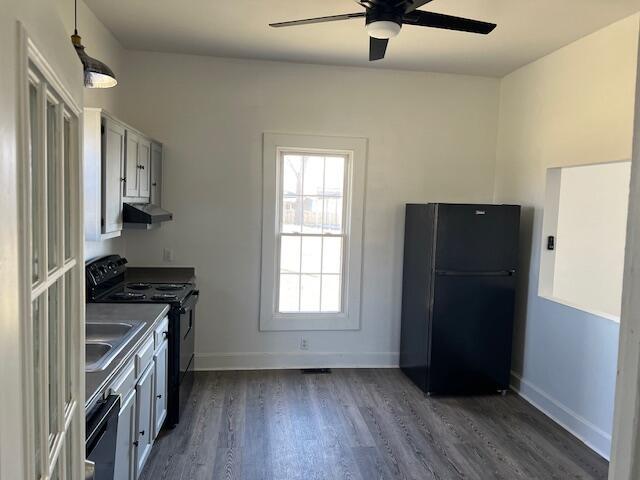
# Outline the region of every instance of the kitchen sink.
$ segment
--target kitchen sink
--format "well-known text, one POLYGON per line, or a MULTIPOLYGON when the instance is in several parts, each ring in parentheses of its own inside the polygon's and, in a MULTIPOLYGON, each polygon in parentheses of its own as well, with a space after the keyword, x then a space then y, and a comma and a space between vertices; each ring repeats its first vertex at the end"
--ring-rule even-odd
POLYGON ((86 322, 85 333, 85 370, 88 372, 93 372, 105 370, 131 340, 144 326, 143 322, 132 321, 128 322, 109 323, 105 322, 86 322))
POLYGON ((134 327, 134 323, 127 323, 123 322, 119 323, 100 323, 86 322, 86 341, 112 341, 120 339, 126 336, 134 327))

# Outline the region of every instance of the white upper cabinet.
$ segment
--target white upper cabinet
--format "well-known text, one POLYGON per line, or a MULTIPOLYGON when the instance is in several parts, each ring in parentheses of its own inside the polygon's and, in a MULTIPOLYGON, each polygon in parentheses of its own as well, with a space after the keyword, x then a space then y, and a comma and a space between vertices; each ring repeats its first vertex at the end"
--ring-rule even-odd
POLYGON ((151 146, 151 176, 150 174, 151 182, 150 203, 156 205, 161 205, 162 185, 162 160, 163 156, 162 145, 154 141, 151 146))
POLYGON ((107 234, 122 231, 122 185, 124 182, 123 171, 125 148, 125 129, 119 124, 108 118, 104 118, 102 123, 103 129, 102 139, 103 157, 102 167, 103 179, 103 189, 102 206, 103 224, 102 233, 107 234))
POLYGON ((150 175, 151 153, 151 141, 137 133, 127 129, 126 156, 125 164, 126 170, 124 196, 129 198, 138 203, 147 203, 150 195, 150 175))
POLYGON ((123 202, 136 203, 153 203, 160 206, 160 192, 162 164, 162 144, 154 141, 99 108, 84 108, 84 153, 85 225, 85 240, 102 240, 120 235, 123 228, 123 202))
POLYGON ((127 131, 126 134, 127 141, 126 142, 125 170, 125 184, 123 195, 127 197, 138 197, 139 189, 138 175, 139 167, 138 161, 140 141, 139 136, 131 131, 127 131))
POLYGON ((138 188, 139 186, 138 197, 150 198, 150 188, 151 142, 145 139, 141 139, 138 148, 138 188))

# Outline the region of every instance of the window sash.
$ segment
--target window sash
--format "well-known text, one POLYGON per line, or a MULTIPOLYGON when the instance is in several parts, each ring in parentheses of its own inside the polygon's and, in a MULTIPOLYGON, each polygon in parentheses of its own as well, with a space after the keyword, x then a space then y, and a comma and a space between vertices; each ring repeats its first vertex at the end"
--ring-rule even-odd
MULTIPOLYGON (((348 249, 349 213, 350 155, 329 150, 317 150, 279 149, 277 161, 278 171, 276 193, 277 197, 276 216, 276 241, 274 254, 276 267, 274 286, 275 313, 279 316, 293 316, 302 314, 319 317, 330 315, 336 315, 341 316, 345 314, 347 301, 346 292, 348 269, 347 255, 348 249), (299 271, 290 275, 297 275, 299 279, 298 290, 298 310, 292 311, 282 311, 280 307, 281 278, 283 274, 281 265, 282 238, 286 236, 301 238, 300 258, 300 270, 302 261, 302 243, 304 238, 342 238, 340 276, 340 311, 322 311, 322 276, 336 274, 324 274, 322 270, 323 254, 322 249, 325 243, 321 241, 320 272, 312 273, 299 271), (283 232, 283 226, 284 198, 296 198, 303 199, 307 197, 316 197, 322 199, 322 230, 324 230, 325 212, 325 198, 342 198, 342 218, 341 233, 325 232, 320 233, 306 232, 283 232), (329 157, 327 156, 344 158, 342 196, 327 195, 324 191, 326 173, 323 166, 323 195, 304 195, 305 157, 329 157), (294 195, 284 193, 284 161, 286 155, 293 155, 302 157, 300 192, 294 195), (318 311, 313 310, 309 311, 301 309, 302 286, 301 281, 303 275, 320 275, 319 307, 318 311)), ((301 205, 303 218, 300 227, 304 230, 304 205, 301 205)))

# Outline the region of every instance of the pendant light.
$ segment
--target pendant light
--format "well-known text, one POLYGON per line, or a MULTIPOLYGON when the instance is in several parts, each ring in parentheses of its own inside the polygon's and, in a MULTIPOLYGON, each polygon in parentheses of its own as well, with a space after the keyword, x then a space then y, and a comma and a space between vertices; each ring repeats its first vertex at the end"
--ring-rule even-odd
POLYGON ((75 50, 83 65, 84 75, 84 86, 88 88, 109 88, 114 87, 117 83, 115 75, 111 69, 102 62, 87 55, 85 48, 81 43, 81 38, 78 34, 77 27, 77 0, 74 0, 74 14, 75 18, 74 27, 74 34, 70 37, 75 50))

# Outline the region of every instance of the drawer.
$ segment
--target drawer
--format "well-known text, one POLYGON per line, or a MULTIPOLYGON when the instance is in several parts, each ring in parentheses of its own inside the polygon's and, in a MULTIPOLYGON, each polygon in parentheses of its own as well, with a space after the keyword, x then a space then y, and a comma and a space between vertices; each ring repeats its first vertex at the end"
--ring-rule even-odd
POLYGON ((168 334, 169 320, 166 316, 161 322, 159 326, 155 328, 154 335, 154 340, 155 350, 158 350, 163 343, 167 338, 168 334))
POLYGON ((135 388, 136 380, 136 373, 133 359, 130 360, 123 370, 112 384, 107 391, 113 393, 121 395, 123 399, 135 388))
POLYGON ((140 348, 136 354, 135 361, 136 377, 140 376, 153 359, 154 349, 154 338, 152 334, 149 337, 140 348))

